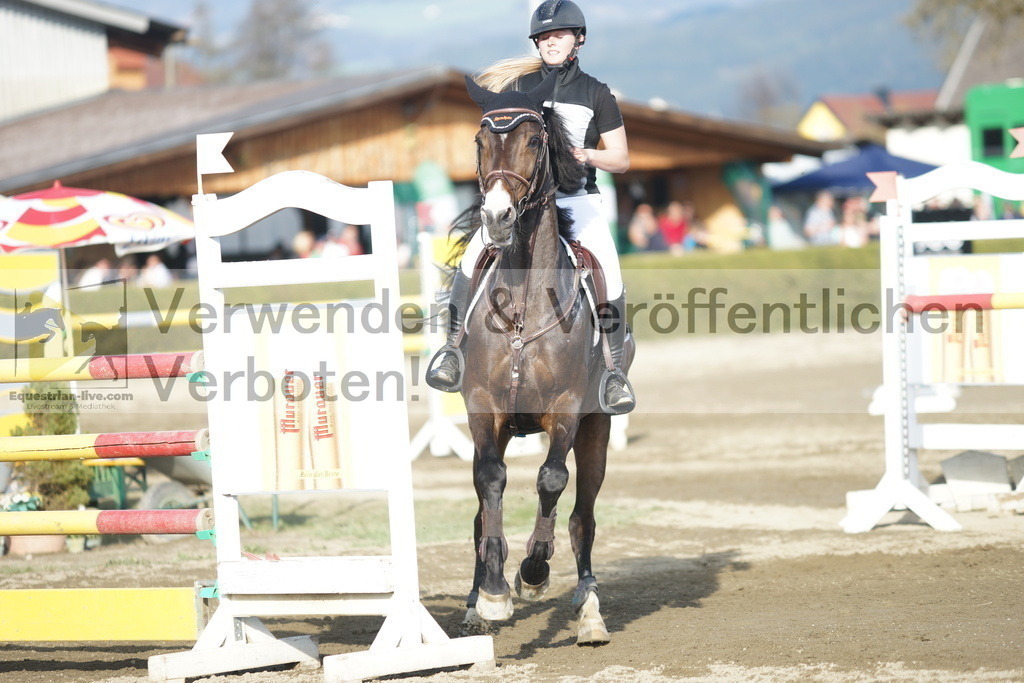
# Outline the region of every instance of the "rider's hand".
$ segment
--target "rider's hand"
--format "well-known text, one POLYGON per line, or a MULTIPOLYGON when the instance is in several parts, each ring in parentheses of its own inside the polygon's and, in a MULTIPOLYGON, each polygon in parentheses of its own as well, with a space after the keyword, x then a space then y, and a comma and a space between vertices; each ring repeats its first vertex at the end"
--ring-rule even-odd
POLYGON ((578 162, 585 165, 590 163, 592 150, 582 148, 572 147, 572 153, 578 162))

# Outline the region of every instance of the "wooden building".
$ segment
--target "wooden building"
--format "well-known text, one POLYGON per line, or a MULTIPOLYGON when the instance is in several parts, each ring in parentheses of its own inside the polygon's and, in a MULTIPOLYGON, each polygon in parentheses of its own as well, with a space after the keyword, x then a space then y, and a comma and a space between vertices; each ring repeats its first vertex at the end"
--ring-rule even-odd
POLYGON ((163 67, 161 59, 169 45, 185 41, 186 30, 182 27, 160 21, 133 10, 85 0, 0 0, 0 122, 103 93, 112 88, 140 88, 152 84, 152 78, 147 78, 145 68, 163 67))
MULTIPOLYGON (((109 93, 0 126, 0 193, 13 194, 47 186, 58 178, 66 185, 116 191, 158 201, 189 197, 196 192, 195 134, 236 131, 226 152, 237 173, 206 178, 205 191, 230 194, 276 172, 289 169, 310 170, 351 186, 384 179, 407 184, 420 162, 431 160, 443 167, 455 183, 475 184, 475 147, 471 141, 479 125, 480 111, 466 95, 463 74, 446 68, 428 68, 391 73, 355 76, 317 82, 278 82, 109 93)), ((722 180, 727 164, 786 161, 796 154, 819 156, 832 145, 805 139, 795 133, 712 119, 622 101, 631 154, 631 171, 614 177, 622 215, 628 215, 637 201, 661 205, 673 199, 691 200, 711 233, 730 234, 745 223, 733 194, 722 180)))

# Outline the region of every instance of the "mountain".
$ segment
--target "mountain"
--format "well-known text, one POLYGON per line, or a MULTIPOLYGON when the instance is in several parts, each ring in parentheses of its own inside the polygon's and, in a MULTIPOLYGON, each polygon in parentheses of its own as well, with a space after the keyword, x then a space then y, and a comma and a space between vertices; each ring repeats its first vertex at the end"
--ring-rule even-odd
MULTIPOLYGON (((855 2, 823 2, 819 0, 649 0, 626 3, 616 0, 577 0, 587 15, 590 40, 580 56, 584 67, 630 100, 644 101, 657 96, 674 106, 700 114, 739 118, 752 114, 741 98, 759 84, 781 90, 793 108, 802 108, 824 93, 867 92, 883 86, 893 90, 938 88, 942 78, 934 47, 917 42, 902 21, 914 0, 859 0, 855 2)), ((317 0, 318 19, 343 72, 365 72, 441 63, 473 72, 498 59, 527 52, 528 1, 484 2, 477 0, 377 0, 373 2, 317 0)), ((243 0, 208 2, 218 33, 226 43, 249 4, 243 0)), ((187 24, 191 8, 177 0, 134 0, 133 8, 187 24)))

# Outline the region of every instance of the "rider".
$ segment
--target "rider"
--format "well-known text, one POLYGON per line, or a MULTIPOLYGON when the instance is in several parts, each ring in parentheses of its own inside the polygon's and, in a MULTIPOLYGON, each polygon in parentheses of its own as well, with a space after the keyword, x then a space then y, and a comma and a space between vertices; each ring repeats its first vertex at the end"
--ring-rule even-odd
MULTIPOLYGON (((629 154, 622 117, 614 97, 607 86, 581 70, 577 54, 585 42, 587 30, 584 15, 578 6, 569 0, 547 0, 538 7, 532 17, 529 37, 540 52, 540 58, 513 59, 500 62, 484 72, 478 83, 494 92, 506 89, 530 90, 554 69, 558 71, 552 106, 563 118, 577 161, 588 166, 586 181, 575 193, 556 195, 556 206, 572 211, 574 237, 594 253, 604 270, 609 301, 602 322, 616 367, 621 369, 624 341, 626 333, 625 296, 615 243, 606 220, 595 180, 595 169, 621 174, 629 169, 629 154), (596 149, 600 140, 604 149, 596 149)), ((484 247, 484 230, 479 230, 468 245, 452 285, 449 307, 449 345, 453 345, 455 336, 462 325, 469 301, 469 283, 477 257, 484 247)), ((602 389, 609 412, 628 413, 636 404, 629 384, 619 374, 609 374, 602 389)), ((459 361, 456 353, 448 350, 427 376, 428 385, 449 392, 461 384, 459 361)))

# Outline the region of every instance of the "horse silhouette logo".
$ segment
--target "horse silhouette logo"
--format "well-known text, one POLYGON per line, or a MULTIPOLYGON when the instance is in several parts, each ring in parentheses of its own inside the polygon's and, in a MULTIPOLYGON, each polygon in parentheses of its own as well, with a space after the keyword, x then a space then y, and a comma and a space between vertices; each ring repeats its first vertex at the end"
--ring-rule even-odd
POLYGON ((30 302, 25 304, 21 311, 17 312, 14 317, 14 341, 24 343, 45 343, 51 341, 58 332, 64 332, 66 328, 64 323, 63 312, 58 308, 35 306, 30 302))

